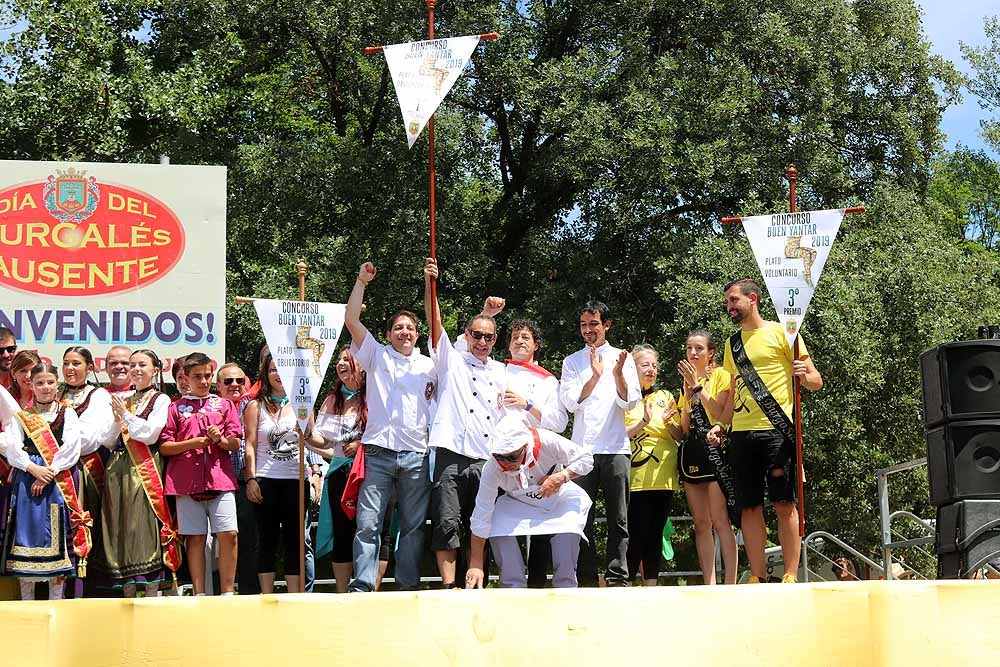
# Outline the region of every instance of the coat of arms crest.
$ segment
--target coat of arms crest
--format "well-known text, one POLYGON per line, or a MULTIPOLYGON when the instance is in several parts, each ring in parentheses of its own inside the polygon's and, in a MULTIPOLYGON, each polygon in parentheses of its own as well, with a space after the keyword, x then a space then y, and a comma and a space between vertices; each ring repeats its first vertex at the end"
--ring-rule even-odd
POLYGON ((70 168, 66 171, 57 170, 57 175, 50 175, 43 189, 43 196, 47 212, 61 222, 79 224, 91 216, 96 209, 100 198, 100 191, 94 176, 87 177, 85 171, 70 168))

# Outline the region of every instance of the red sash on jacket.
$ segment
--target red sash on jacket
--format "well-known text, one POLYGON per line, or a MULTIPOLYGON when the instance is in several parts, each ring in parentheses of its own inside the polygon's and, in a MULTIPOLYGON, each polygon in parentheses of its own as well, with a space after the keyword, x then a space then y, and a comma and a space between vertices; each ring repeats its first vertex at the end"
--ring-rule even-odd
MULTIPOLYGON (((78 575, 82 578, 86 576, 86 561, 92 547, 91 530, 93 523, 90 513, 83 510, 78 496, 76 487, 69 470, 63 470, 56 475, 55 481, 70 512, 70 525, 72 533, 73 550, 78 558, 78 575)), ((17 416, 26 433, 30 438, 47 465, 51 466, 59 446, 48 422, 40 415, 34 412, 20 411, 17 416)))

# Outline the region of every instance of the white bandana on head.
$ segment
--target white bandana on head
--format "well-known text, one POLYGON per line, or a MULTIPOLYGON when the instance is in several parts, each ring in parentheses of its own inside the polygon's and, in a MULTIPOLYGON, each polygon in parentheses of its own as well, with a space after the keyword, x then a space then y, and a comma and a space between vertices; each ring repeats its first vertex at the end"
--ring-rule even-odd
POLYGON ((523 414, 509 414, 501 419, 497 424, 496 435, 490 454, 509 454, 525 447, 525 456, 523 462, 516 470, 505 470, 501 468, 502 474, 517 475, 521 488, 526 488, 528 484, 527 471, 535 461, 534 454, 534 436, 530 427, 524 420, 523 414))

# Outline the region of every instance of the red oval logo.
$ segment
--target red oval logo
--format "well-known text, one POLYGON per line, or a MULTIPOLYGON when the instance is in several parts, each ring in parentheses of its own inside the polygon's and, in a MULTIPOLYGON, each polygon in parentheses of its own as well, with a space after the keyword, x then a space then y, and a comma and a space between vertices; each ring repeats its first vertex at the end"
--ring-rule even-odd
POLYGON ((137 289, 152 283, 169 273, 182 256, 185 244, 184 230, 177 216, 159 200, 143 192, 123 186, 101 183, 85 172, 71 168, 52 175, 44 182, 19 185, 0 191, 0 284, 23 291, 47 295, 74 296, 95 296, 137 289))

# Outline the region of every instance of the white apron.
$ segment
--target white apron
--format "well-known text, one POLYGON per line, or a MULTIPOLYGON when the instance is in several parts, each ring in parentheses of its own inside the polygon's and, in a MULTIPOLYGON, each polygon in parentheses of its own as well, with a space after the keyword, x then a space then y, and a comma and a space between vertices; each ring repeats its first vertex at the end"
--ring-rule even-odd
POLYGON ((558 493, 545 499, 539 496, 539 484, 509 492, 497 499, 493 512, 490 537, 573 533, 584 537, 584 528, 592 502, 584 490, 571 481, 562 485, 558 493))

